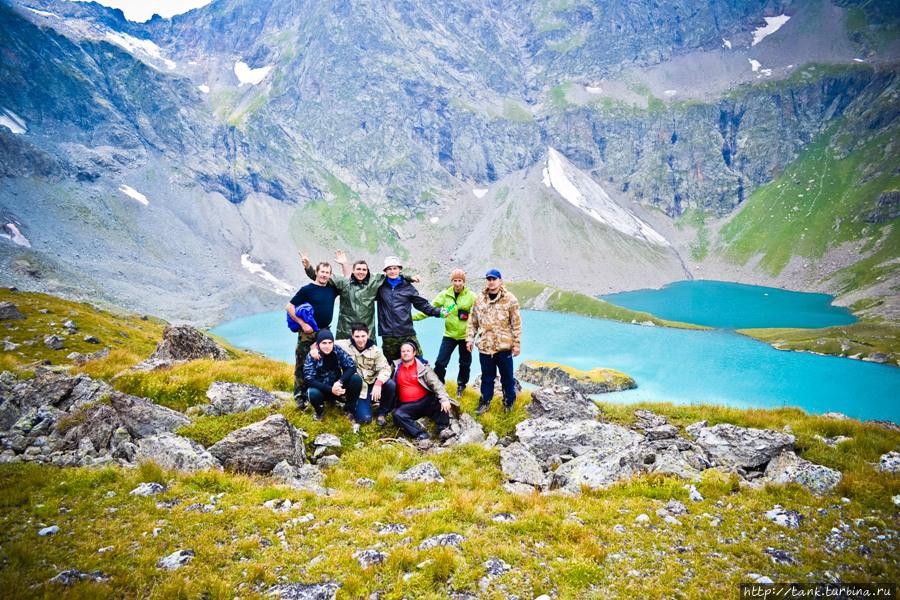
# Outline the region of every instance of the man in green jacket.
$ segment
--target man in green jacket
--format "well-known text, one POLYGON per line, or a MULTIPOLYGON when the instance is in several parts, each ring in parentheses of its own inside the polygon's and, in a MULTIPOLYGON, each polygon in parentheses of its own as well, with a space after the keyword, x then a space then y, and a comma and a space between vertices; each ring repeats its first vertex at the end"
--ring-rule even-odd
MULTIPOLYGON (((464 390, 469 381, 472 355, 466 344, 466 333, 469 316, 476 299, 475 294, 465 285, 466 275, 462 269, 454 269, 450 276, 451 285, 437 295, 431 303, 434 307, 447 310, 444 332, 435 365, 434 370, 442 383, 445 381, 446 370, 455 349, 459 350, 459 369, 457 377, 457 399, 461 398, 464 390)), ((422 320, 427 316, 421 313, 414 315, 413 320, 422 320)))
MULTIPOLYGON (((374 338, 375 324, 375 302, 379 288, 386 278, 384 273, 371 273, 366 260, 359 260, 353 263, 352 269, 348 269, 346 253, 339 249, 335 253, 335 261, 340 264, 343 276, 333 275, 330 281, 337 291, 340 299, 338 320, 336 328, 336 339, 351 339, 351 324, 358 322, 365 324, 374 338)), ((311 279, 315 279, 316 274, 308 257, 301 251, 301 259, 306 273, 311 279)), ((418 277, 409 277, 410 281, 417 282, 418 277)))

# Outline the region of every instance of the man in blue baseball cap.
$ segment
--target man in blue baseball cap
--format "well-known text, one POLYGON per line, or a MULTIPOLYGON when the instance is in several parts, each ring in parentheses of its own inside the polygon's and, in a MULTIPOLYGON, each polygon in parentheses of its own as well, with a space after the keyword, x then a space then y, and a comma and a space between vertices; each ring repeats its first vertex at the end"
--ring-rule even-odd
POLYGON ((520 355, 521 341, 521 321, 518 301, 512 293, 504 288, 501 273, 496 269, 491 269, 485 273, 486 286, 477 297, 469 317, 466 334, 467 347, 470 352, 474 346, 478 346, 481 369, 481 399, 476 413, 480 415, 488 409, 492 400, 496 376, 499 370, 503 391, 504 410, 510 411, 515 401, 515 383, 513 365, 513 357, 520 355))

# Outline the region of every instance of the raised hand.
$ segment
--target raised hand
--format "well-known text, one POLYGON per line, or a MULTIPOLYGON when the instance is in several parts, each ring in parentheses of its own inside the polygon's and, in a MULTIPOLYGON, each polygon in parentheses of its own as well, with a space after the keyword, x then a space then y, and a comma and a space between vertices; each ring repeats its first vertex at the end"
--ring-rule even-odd
POLYGON ((347 259, 346 255, 343 250, 339 249, 335 251, 335 261, 339 264, 344 265, 347 263, 347 259))
POLYGON ((305 270, 311 266, 311 262, 306 254, 302 251, 298 252, 299 256, 300 254, 302 264, 305 270))

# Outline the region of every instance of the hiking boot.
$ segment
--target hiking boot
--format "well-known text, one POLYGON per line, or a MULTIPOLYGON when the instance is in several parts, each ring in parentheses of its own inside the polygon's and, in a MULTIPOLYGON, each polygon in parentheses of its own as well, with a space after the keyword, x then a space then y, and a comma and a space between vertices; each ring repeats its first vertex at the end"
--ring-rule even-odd
POLYGON ((423 433, 423 434, 416 438, 415 447, 420 450, 427 450, 429 449, 434 445, 427 433, 423 433))
POLYGON ((513 405, 508 405, 504 404, 504 412, 507 413, 511 413, 513 409, 513 405))
POLYGON ((458 384, 457 390, 456 393, 456 398, 458 401, 462 399, 466 386, 462 384, 458 384))
POLYGON ((305 394, 294 395, 294 399, 297 406, 298 410, 303 411, 307 408, 308 404, 307 400, 305 394))
POLYGON ((381 415, 378 415, 375 421, 378 426, 383 427, 385 426, 387 422, 385 416, 381 415))
POLYGON ((324 413, 324 411, 320 412, 316 411, 313 416, 314 421, 322 421, 324 413))
POLYGON ((490 408, 490 403, 488 402, 480 402, 476 410, 476 415, 480 416, 490 408))

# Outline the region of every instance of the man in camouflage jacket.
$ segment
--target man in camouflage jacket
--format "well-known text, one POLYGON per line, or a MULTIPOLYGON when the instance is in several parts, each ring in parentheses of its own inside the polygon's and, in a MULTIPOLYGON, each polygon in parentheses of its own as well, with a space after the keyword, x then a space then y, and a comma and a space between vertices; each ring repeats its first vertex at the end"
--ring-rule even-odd
POLYGON ((507 411, 511 410, 515 400, 515 382, 513 368, 513 357, 520 355, 521 339, 521 321, 518 301, 512 293, 505 289, 500 272, 494 268, 486 272, 486 287, 477 297, 469 318, 466 333, 467 348, 471 351, 473 345, 478 347, 481 370, 481 398, 476 414, 481 414, 488 409, 493 396, 494 384, 498 370, 501 378, 504 406, 507 411))

